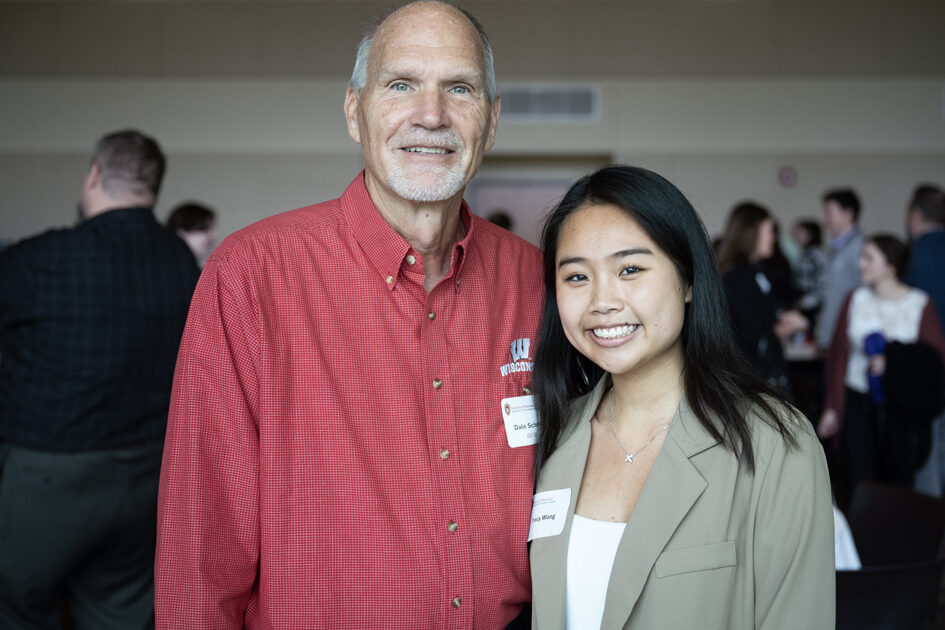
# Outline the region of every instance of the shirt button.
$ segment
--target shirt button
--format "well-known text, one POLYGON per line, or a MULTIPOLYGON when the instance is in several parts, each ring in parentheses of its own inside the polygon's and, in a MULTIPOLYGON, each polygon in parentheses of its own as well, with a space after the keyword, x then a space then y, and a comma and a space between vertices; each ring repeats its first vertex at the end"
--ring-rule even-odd
POLYGON ((456 608, 460 608, 462 602, 461 598, 458 596, 453 598, 452 603, 453 607, 456 608))
POLYGON ((454 521, 452 521, 448 523, 447 527, 448 531, 452 533, 457 531, 458 527, 458 523, 454 521))
POLYGON ((427 316, 431 321, 435 319, 435 313, 432 309, 431 311, 429 311, 427 316))
POLYGON ((406 258, 406 262, 410 265, 411 265, 415 264, 416 260, 414 256, 412 255, 407 255, 406 258))
POLYGON ((450 455, 450 451, 448 449, 444 448, 439 452, 439 456, 444 460, 448 459, 450 455))
POLYGON ((386 283, 390 285, 391 284, 393 283, 393 276, 388 275, 386 278, 386 283))
POLYGON ((438 378, 435 378, 432 383, 434 389, 440 389, 442 386, 442 380, 438 378))
POLYGON ((525 395, 529 395, 533 392, 530 386, 527 385, 522 387, 522 394, 525 395))

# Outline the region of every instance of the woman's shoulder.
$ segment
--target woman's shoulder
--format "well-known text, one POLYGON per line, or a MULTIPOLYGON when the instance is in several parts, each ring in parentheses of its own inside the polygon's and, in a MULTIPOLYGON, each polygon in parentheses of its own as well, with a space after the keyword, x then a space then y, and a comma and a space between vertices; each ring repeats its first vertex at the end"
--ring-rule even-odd
POLYGON ((787 402, 769 397, 765 397, 769 410, 755 403, 749 408, 748 415, 752 438, 752 444, 757 458, 763 462, 767 462, 774 456, 792 454, 803 457, 812 457, 822 450, 812 424, 802 413, 787 402))
POLYGON ((929 295, 924 290, 914 287, 909 287, 906 299, 911 301, 917 308, 923 309, 929 301, 929 295))

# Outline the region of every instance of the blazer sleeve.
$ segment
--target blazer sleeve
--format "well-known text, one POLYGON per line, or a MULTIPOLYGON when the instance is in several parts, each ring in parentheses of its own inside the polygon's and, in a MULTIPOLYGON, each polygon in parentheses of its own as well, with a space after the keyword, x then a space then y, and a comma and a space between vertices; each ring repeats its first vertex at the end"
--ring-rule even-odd
POLYGON ((834 528, 829 478, 823 450, 809 425, 805 422, 793 424, 798 446, 792 449, 775 434, 775 445, 766 464, 754 473, 761 476, 753 542, 753 568, 755 588, 755 628, 763 630, 833 630, 835 622, 834 528))

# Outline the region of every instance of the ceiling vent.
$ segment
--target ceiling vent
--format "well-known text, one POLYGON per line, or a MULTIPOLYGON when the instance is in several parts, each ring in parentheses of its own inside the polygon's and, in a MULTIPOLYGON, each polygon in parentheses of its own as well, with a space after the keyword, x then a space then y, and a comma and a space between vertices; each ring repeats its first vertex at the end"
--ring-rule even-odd
POLYGON ((598 123, 601 118, 601 90, 599 84, 523 83, 499 85, 502 102, 501 114, 503 122, 530 122, 541 123, 545 122, 566 123, 598 123))

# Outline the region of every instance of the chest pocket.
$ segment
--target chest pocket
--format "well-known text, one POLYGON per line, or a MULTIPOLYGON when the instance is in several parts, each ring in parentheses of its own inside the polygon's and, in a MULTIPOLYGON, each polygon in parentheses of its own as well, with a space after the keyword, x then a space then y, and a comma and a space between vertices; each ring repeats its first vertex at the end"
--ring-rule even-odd
POLYGON ((736 551, 735 542, 729 541, 715 544, 669 550, 663 552, 655 563, 654 571, 657 578, 662 578, 682 574, 698 572, 727 567, 736 566, 736 551))

